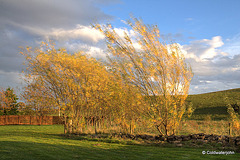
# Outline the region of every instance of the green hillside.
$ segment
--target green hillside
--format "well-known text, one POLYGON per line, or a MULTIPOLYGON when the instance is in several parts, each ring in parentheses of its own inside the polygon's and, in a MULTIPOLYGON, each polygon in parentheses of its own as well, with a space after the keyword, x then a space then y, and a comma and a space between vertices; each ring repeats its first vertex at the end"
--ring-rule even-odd
POLYGON ((233 104, 238 102, 239 104, 240 100, 240 88, 236 89, 234 89, 221 91, 208 93, 202 94, 193 95, 189 95, 186 101, 188 102, 186 103, 192 103, 194 108, 196 109, 193 114, 192 119, 197 119, 201 120, 207 117, 207 116, 210 117, 215 120, 219 120, 223 119, 223 120, 227 119, 228 114, 227 111, 227 104, 233 104))

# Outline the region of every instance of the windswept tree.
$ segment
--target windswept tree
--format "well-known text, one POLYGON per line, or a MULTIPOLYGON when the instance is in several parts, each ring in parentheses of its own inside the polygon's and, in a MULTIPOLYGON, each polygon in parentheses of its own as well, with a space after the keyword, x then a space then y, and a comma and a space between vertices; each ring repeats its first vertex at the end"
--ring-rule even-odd
POLYGON ((41 108, 53 107, 54 108, 58 107, 62 117, 65 117, 65 131, 70 133, 73 132, 80 132, 84 129, 86 122, 86 118, 93 117, 95 120, 103 117, 108 118, 117 107, 112 105, 113 101, 112 97, 117 92, 114 87, 117 83, 113 80, 111 75, 103 64, 94 59, 87 56, 82 53, 68 54, 65 49, 55 49, 54 45, 50 43, 43 43, 41 47, 33 50, 28 48, 22 52, 26 59, 27 68, 25 74, 27 85, 24 96, 29 103, 34 105, 36 104, 41 108))
POLYGON ((160 41, 160 35, 157 26, 152 26, 146 25, 140 20, 133 18, 133 21, 128 21, 128 23, 134 33, 132 37, 126 32, 124 32, 124 36, 119 35, 115 29, 110 25, 101 25, 97 24, 93 26, 105 35, 108 49, 110 54, 109 55, 110 67, 112 68, 121 75, 126 84, 134 85, 139 90, 146 100, 147 104, 144 111, 145 114, 156 128, 161 135, 168 135, 175 134, 186 108, 184 102, 187 97, 190 83, 193 74, 189 65, 185 63, 184 57, 177 44, 165 44, 160 41))

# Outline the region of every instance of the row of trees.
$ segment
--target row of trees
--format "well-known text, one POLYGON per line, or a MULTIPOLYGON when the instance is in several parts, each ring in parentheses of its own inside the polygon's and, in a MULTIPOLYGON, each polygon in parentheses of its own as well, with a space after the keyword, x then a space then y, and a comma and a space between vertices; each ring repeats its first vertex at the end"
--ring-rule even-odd
MULTIPOLYGON (((19 98, 14 89, 10 87, 9 87, 5 89, 4 88, 0 88, 0 115, 38 115, 36 116, 51 115, 56 114, 56 109, 49 109, 45 106, 41 105, 31 105, 30 103, 26 103, 29 105, 27 105, 22 101, 19 100, 23 97, 21 97, 19 98)), ((21 96, 27 95, 26 94, 26 89, 25 91, 21 96)), ((23 98, 28 98, 26 97, 25 97, 23 98)))
POLYGON ((58 109, 59 113, 65 120, 65 126, 66 132, 82 132, 87 124, 86 120, 90 117, 94 117, 96 123, 96 119, 104 119, 104 123, 98 125, 103 125, 106 123, 117 125, 127 132, 132 132, 136 125, 137 121, 147 121, 158 130, 160 135, 168 135, 175 134, 183 115, 186 111, 185 100, 187 98, 192 72, 190 67, 185 63, 183 55, 177 44, 165 44, 159 41, 159 31, 157 27, 146 25, 140 20, 133 18, 133 20, 128 22, 129 26, 133 29, 135 37, 131 37, 125 32, 123 37, 119 36, 115 30, 111 25, 95 25, 93 26, 105 35, 108 49, 108 59, 106 63, 103 63, 82 53, 69 54, 65 49, 56 49, 53 43, 44 43, 38 48, 34 49, 27 47, 22 53, 26 59, 27 68, 25 74, 27 85, 23 95, 28 105, 37 106, 47 106, 45 110, 54 109, 58 109), (136 48, 136 44, 141 47, 136 48))

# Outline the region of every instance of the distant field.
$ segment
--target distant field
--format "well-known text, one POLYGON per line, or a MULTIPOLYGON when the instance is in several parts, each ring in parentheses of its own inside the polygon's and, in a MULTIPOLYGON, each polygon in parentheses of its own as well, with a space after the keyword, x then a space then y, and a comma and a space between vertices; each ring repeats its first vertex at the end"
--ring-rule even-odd
POLYGON ((230 155, 202 155, 202 151, 208 149, 204 148, 182 148, 164 147, 156 146, 134 145, 129 145, 122 143, 111 143, 101 142, 97 140, 82 140, 66 138, 60 135, 63 133, 63 127, 58 125, 51 126, 0 126, 0 160, 10 159, 25 160, 31 159, 38 160, 42 159, 46 160, 53 159, 82 159, 80 160, 89 159, 126 159, 130 160, 137 159, 161 159, 165 160, 176 159, 189 159, 193 160, 208 159, 212 160, 219 159, 233 159, 235 160, 240 158, 240 154, 230 155))
POLYGON ((234 89, 222 91, 208 93, 195 95, 189 95, 186 101, 189 103, 192 102, 194 108, 196 108, 196 109, 191 119, 202 120, 203 120, 208 116, 210 115, 211 118, 215 120, 226 120, 228 116, 227 109, 227 104, 233 104, 239 102, 240 102, 240 88, 236 89, 234 89))

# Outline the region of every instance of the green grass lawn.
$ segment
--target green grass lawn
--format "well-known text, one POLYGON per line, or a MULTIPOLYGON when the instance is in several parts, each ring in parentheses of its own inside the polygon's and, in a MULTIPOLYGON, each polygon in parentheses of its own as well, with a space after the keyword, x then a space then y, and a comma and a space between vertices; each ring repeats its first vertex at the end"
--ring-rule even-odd
POLYGON ((215 160, 234 159, 232 160, 240 159, 240 154, 238 153, 231 155, 203 155, 202 152, 203 150, 207 151, 208 149, 204 148, 178 147, 168 147, 145 145, 129 145, 121 143, 109 143, 97 141, 89 140, 83 140, 67 138, 61 135, 63 132, 63 127, 59 125, 53 125, 51 126, 0 126, 0 159, 3 160, 8 159, 12 159, 16 160, 21 159, 25 160, 30 159, 34 160, 41 159, 47 160, 50 159, 96 159, 129 159, 164 159, 162 160, 174 159, 178 160, 183 159, 188 159, 195 160, 206 159, 215 160))

